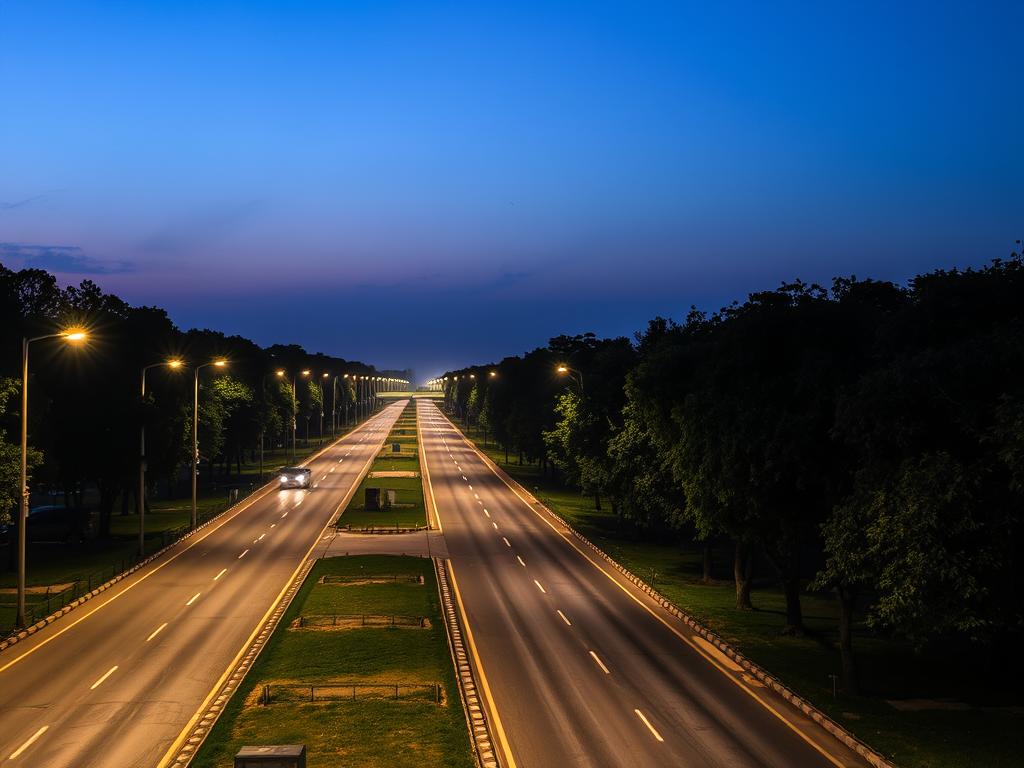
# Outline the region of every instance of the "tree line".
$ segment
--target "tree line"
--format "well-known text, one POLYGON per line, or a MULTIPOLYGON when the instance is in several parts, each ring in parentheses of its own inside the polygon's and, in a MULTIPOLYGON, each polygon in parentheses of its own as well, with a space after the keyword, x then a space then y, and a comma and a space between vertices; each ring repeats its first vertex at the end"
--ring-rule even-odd
POLYGON ((265 349, 245 338, 208 330, 179 331, 162 308, 134 307, 88 280, 62 289, 53 275, 38 269, 9 270, 0 263, 0 349, 7 351, 0 357, 0 526, 15 524, 19 490, 20 348, 22 338, 49 334, 75 325, 89 329, 89 343, 73 349, 58 340, 31 345, 29 427, 31 488, 48 488, 86 516, 85 491, 94 489, 99 501, 95 534, 106 537, 118 498, 126 510, 136 508, 140 426, 146 425, 147 484, 152 488, 164 483, 172 492, 184 475, 187 480, 191 454, 193 365, 223 358, 229 362, 223 369, 205 368, 200 378, 198 438, 201 474, 209 478, 240 473, 244 457, 254 457, 261 446, 290 444, 294 382, 299 437, 322 437, 331 426, 354 420, 357 396, 362 398, 370 388, 354 386, 354 375, 407 376, 407 372, 378 372, 370 365, 306 351, 300 345, 275 345, 265 349), (141 368, 171 359, 185 361, 179 370, 157 364, 147 372, 145 400, 141 396, 141 368))
POLYGON ((1022 641, 1022 506, 1024 487, 1024 263, 1017 254, 980 269, 934 271, 902 284, 852 278, 835 279, 829 289, 796 281, 709 314, 692 309, 681 323, 658 317, 634 338, 599 339, 593 334, 554 337, 546 347, 493 364, 450 371, 442 377, 447 405, 519 460, 538 461, 542 470, 581 490, 651 538, 678 537, 705 546, 705 580, 710 579, 711 544, 730 542, 737 610, 751 610, 754 567, 766 567, 786 597, 785 632, 804 632, 800 595, 806 590, 833 591, 839 604, 838 636, 846 691, 859 690, 851 630, 860 618, 874 631, 904 638, 920 649, 933 642, 993 651, 1022 641))

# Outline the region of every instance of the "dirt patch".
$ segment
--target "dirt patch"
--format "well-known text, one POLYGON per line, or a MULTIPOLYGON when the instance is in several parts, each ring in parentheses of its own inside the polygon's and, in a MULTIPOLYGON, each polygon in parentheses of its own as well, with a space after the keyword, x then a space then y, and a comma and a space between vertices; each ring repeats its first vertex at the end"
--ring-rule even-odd
POLYGON ((318 631, 342 631, 360 628, 430 629, 432 625, 430 619, 426 617, 358 614, 354 615, 321 615, 300 616, 292 620, 289 626, 289 630, 318 631))
POLYGON ((316 583, 337 586, 358 586, 372 584, 410 584, 425 585, 424 576, 412 576, 384 575, 373 577, 351 577, 324 575, 316 583))

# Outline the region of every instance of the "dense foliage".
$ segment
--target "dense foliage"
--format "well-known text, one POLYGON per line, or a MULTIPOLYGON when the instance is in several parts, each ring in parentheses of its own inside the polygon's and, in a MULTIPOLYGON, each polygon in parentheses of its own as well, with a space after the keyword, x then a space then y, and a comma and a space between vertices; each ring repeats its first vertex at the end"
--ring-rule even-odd
POLYGON ((829 289, 797 282, 759 293, 709 316, 693 310, 682 323, 658 318, 634 339, 598 339, 593 335, 553 338, 548 347, 493 364, 452 371, 442 377, 448 406, 470 422, 478 421, 507 453, 533 461, 653 536, 673 535, 700 543, 729 541, 733 547, 737 610, 750 610, 754 563, 766 566, 786 596, 785 632, 802 633, 801 592, 832 589, 840 602, 840 644, 847 690, 858 687, 850 633, 855 611, 864 611, 871 629, 905 638, 919 647, 935 641, 970 643, 990 648, 1019 641, 1022 628, 1022 509, 1024 481, 1024 264, 1018 254, 979 270, 933 272, 906 284, 838 278, 829 289))
POLYGON ((76 347, 54 338, 31 345, 29 431, 32 486, 60 494, 86 517, 83 499, 89 489, 99 496, 95 534, 106 537, 117 498, 134 506, 139 462, 139 427, 145 425, 149 484, 179 485, 190 461, 193 367, 223 357, 230 362, 225 368, 207 367, 200 372, 199 472, 230 475, 233 463, 237 474, 246 451, 251 456, 263 442, 287 445, 292 427, 292 381, 296 377, 298 435, 318 437, 331 427, 332 408, 338 425, 352 418, 356 395, 351 376, 378 374, 371 366, 308 352, 296 345, 277 345, 265 349, 244 338, 207 330, 179 331, 161 308, 133 307, 88 281, 62 289, 52 274, 37 269, 9 270, 0 265, 0 368, 0 526, 11 524, 18 499, 21 338, 43 336, 75 325, 89 329, 89 343, 76 347), (145 399, 141 397, 141 369, 177 357, 186 363, 178 371, 158 364, 147 371, 145 399))

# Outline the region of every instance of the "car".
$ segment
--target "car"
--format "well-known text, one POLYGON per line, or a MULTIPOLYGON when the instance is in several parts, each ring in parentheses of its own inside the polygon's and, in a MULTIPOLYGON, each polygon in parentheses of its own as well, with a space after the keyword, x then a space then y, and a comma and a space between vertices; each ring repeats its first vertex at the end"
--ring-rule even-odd
POLYGON ((309 488, 311 483, 311 471, 309 468, 297 467, 286 467, 279 471, 279 489, 304 488, 309 488))

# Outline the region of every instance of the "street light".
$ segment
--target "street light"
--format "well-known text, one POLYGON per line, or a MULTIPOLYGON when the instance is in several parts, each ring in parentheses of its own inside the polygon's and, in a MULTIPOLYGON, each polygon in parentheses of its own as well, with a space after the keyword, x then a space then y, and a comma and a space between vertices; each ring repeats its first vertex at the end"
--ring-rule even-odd
POLYGON ((582 395, 584 390, 582 373, 575 369, 571 368, 567 364, 561 363, 556 368, 557 373, 561 375, 566 375, 575 382, 578 386, 580 394, 582 395))
POLYGON ((18 519, 18 576, 16 626, 22 629, 25 625, 26 565, 26 533, 29 509, 29 493, 27 471, 28 392, 29 358, 29 347, 32 342, 56 338, 61 338, 66 342, 74 344, 86 341, 89 333, 83 328, 71 328, 60 332, 33 337, 23 337, 22 350, 21 446, 20 467, 20 488, 21 494, 18 519))
MULTIPOLYGON (((145 434, 145 420, 144 415, 140 428, 140 455, 138 496, 137 500, 139 519, 139 556, 141 560, 145 555, 145 545, 144 541, 145 531, 145 476, 147 468, 145 434)), ((150 369, 165 366, 174 370, 181 368, 184 363, 179 359, 170 359, 141 367, 141 397, 144 404, 146 396, 146 372, 150 369)))
MULTIPOLYGON (((297 459, 296 444, 297 422, 297 376, 293 374, 292 385, 293 412, 292 447, 292 463, 294 464, 297 459)), ((302 376, 311 376, 311 370, 305 369, 300 372, 302 376)))
POLYGON ((194 397, 193 426, 191 501, 191 528, 195 529, 197 525, 197 480, 199 456, 198 447, 198 429, 199 407, 198 401, 199 381, 199 373, 202 368, 209 367, 224 368, 227 364, 227 359, 219 358, 207 363, 204 363, 194 367, 194 397))

